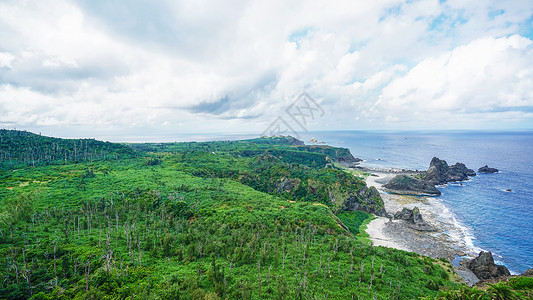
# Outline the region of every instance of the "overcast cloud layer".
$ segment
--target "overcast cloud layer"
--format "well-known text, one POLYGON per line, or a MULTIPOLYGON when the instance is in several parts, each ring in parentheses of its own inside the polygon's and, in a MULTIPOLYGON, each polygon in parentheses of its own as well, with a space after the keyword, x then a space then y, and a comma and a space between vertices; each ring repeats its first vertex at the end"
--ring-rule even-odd
POLYGON ((432 0, 416 1, 276 1, 153 1, 83 0, 0 0, 0 127, 27 129, 57 136, 116 136, 115 140, 128 140, 135 136, 161 136, 183 132, 263 132, 303 90, 318 102, 326 114, 308 124, 308 130, 361 129, 486 129, 533 128, 533 2, 528 0, 494 1, 432 0))

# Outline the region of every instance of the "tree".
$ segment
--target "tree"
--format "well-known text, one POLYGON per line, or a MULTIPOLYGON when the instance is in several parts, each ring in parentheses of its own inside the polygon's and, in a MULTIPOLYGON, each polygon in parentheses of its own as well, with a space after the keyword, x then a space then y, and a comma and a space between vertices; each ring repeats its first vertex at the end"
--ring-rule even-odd
POLYGON ((13 242, 13 234, 14 226, 20 222, 28 218, 32 215, 33 211, 33 205, 37 196, 38 192, 37 191, 33 191, 29 193, 20 194, 18 197, 7 198, 3 204, 4 208, 0 213, 0 226, 5 227, 10 227, 11 239, 13 242))

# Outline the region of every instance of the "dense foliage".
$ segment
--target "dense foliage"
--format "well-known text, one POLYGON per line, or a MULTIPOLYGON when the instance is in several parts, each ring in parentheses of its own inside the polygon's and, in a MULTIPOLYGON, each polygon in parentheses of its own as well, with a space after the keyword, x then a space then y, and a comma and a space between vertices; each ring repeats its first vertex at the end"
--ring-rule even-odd
MULTIPOLYGON (((0 298, 13 299, 116 299, 134 298, 177 299, 403 299, 442 295, 458 291, 449 278, 450 264, 398 250, 371 246, 360 234, 360 228, 372 216, 363 212, 344 212, 332 199, 339 199, 340 195, 366 189, 363 182, 343 171, 324 166, 288 162, 257 147, 289 147, 282 142, 277 144, 268 138, 268 142, 218 142, 205 145, 181 143, 160 145, 157 149, 112 160, 100 160, 31 166, 15 169, 4 163, 0 175, 0 298), (246 150, 258 151, 256 156, 241 155, 246 150)), ((290 149, 311 162, 317 155, 335 160, 335 155, 290 149)), ((529 282, 518 282, 515 286, 528 286, 529 282)), ((134 146, 137 150, 147 145, 134 146)))
POLYGON ((123 145, 107 142, 103 142, 92 139, 64 139, 48 137, 24 131, 8 130, 0 129, 0 168, 14 167, 34 166, 46 164, 55 164, 101 160, 113 160, 128 157, 132 157, 134 153, 130 148, 123 145))

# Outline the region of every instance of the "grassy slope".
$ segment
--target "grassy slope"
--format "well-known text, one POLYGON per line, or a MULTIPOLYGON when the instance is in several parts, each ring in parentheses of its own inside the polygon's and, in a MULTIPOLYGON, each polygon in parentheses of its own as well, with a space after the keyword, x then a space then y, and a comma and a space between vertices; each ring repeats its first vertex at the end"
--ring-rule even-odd
MULTIPOLYGON (((158 153, 139 159, 128 159, 5 170, 0 175, 0 193, 3 203, 31 193, 35 209, 32 217, 15 223, 13 241, 6 226, 0 236, 0 298, 57 297, 66 299, 88 297, 123 298, 135 296, 169 299, 177 297, 197 299, 237 298, 270 299, 319 298, 340 299, 352 297, 387 299, 406 299, 437 294, 439 288, 454 286, 441 263, 402 251, 371 246, 352 237, 370 215, 358 212, 334 215, 327 203, 293 201, 286 195, 259 191, 238 181, 241 174, 225 174, 229 170, 248 173, 253 159, 219 154, 194 154, 179 150, 158 153), (339 220, 344 220, 352 233, 344 229, 339 220), (206 175, 205 170, 217 171, 215 176, 206 175)), ((241 149, 247 145, 232 146, 241 149)))

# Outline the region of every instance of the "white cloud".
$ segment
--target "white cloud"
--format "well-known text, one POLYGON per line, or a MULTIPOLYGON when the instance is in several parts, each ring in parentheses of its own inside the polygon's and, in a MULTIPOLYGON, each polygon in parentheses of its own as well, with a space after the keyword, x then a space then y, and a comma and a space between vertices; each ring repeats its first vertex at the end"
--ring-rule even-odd
POLYGON ((151 5, 143 1, 130 1, 127 6, 120 1, 97 2, 82 0, 0 1, 0 118, 0 122, 20 126, 61 124, 65 129, 71 125, 87 128, 94 126, 156 128, 163 123, 167 129, 178 123, 184 131, 263 130, 304 88, 323 105, 327 117, 316 128, 326 124, 332 130, 374 126, 384 110, 389 117, 388 127, 403 126, 403 120, 397 116, 405 110, 411 113, 413 124, 427 120, 426 111, 439 110, 454 113, 488 113, 513 108, 519 116, 521 107, 531 107, 530 41, 520 36, 533 12, 533 4, 528 1, 408 1, 398 0, 376 1, 341 1, 337 2, 309 1, 304 4, 282 1, 269 2, 163 1, 151 5))
POLYGON ((426 114, 427 119, 438 118, 441 113, 470 113, 518 110, 522 107, 533 106, 533 91, 527 87, 533 82, 533 53, 532 40, 515 35, 507 38, 486 38, 475 40, 467 45, 458 47, 449 52, 436 57, 427 58, 414 67, 404 76, 395 79, 384 88, 377 105, 379 109, 403 115, 407 118, 412 118, 414 113, 426 114))
POLYGON ((12 62, 15 57, 9 53, 5 52, 0 52, 0 68, 12 68, 11 62, 12 62))

